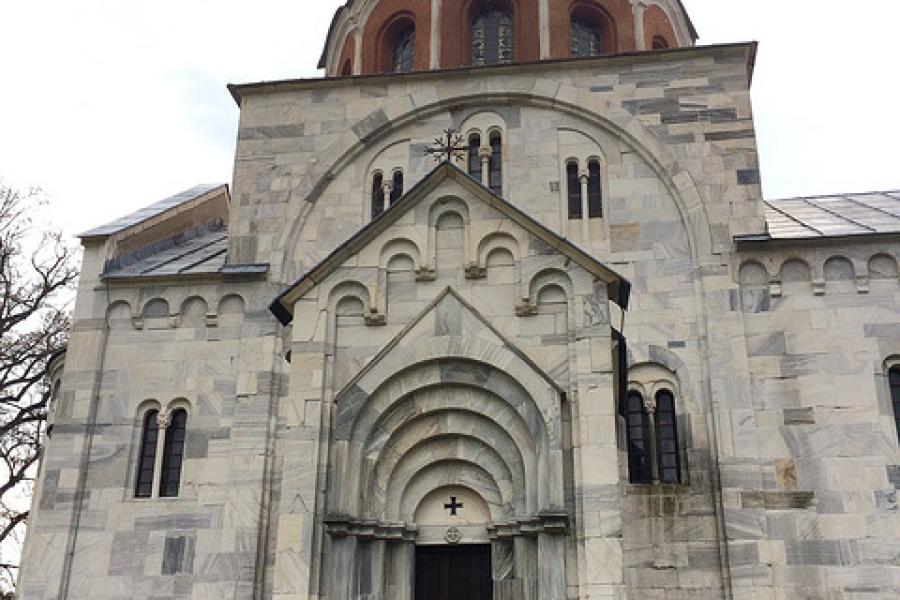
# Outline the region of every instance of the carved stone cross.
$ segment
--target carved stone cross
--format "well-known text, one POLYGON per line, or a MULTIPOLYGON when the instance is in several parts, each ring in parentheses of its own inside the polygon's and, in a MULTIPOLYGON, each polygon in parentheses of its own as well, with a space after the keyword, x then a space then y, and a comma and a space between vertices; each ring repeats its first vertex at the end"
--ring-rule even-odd
POLYGON ((457 516, 457 510, 464 508, 464 504, 461 502, 457 502, 457 497, 452 495, 450 503, 444 505, 444 508, 451 511, 451 516, 457 516))

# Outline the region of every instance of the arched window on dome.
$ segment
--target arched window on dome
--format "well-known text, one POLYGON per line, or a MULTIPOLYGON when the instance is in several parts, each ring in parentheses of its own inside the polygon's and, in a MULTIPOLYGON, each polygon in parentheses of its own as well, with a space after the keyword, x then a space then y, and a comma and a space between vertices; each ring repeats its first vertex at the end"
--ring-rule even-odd
POLYGON ((415 27, 412 23, 407 21, 402 24, 400 28, 393 36, 393 42, 391 59, 392 71, 396 73, 407 73, 412 71, 415 39, 415 27))
POLYGON ((371 204, 371 213, 372 219, 377 218, 384 211, 385 207, 384 178, 382 172, 375 172, 372 181, 371 204))
POLYGON ((482 2, 474 14, 471 25, 471 62, 475 65, 489 65, 513 62, 513 19, 512 12, 492 2, 482 2))
POLYGON ((503 193, 502 174, 502 137, 500 131, 493 131, 490 135, 489 140, 491 151, 491 155, 489 161, 489 189, 500 197, 503 193))
POLYGON ((602 52, 603 47, 601 29, 599 25, 598 20, 586 14, 576 13, 572 15, 571 24, 571 53, 573 57, 580 57, 599 56, 602 52))
POLYGON ((341 74, 342 77, 347 77, 352 75, 352 64, 351 59, 348 58, 345 62, 342 69, 341 74))
POLYGON ((656 50, 667 49, 670 47, 668 41, 663 37, 658 35, 653 37, 652 44, 652 49, 656 50))
POLYGON ((468 156, 467 160, 468 174, 478 182, 482 182, 482 159, 480 155, 481 141, 481 137, 479 133, 474 133, 469 136, 468 143, 468 156))
POLYGON ((629 479, 630 483, 652 483, 652 477, 650 422, 649 416, 645 408, 644 400, 640 393, 633 391, 627 395, 626 416, 626 425, 629 479))

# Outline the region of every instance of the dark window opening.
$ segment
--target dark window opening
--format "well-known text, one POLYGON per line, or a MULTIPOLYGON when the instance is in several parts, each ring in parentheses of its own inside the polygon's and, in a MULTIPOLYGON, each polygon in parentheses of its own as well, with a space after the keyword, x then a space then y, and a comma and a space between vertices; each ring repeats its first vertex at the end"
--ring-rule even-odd
POLYGON ((414 46, 415 42, 415 28, 411 24, 406 27, 397 33, 392 50, 391 64, 393 72, 400 73, 406 73, 412 71, 414 46))
POLYGON ((602 203, 602 183, 600 163, 596 160, 591 160, 588 164, 588 192, 589 218, 598 218, 603 216, 602 203))
POLYGON ((656 50, 667 49, 670 47, 666 39, 661 36, 655 36, 652 41, 652 49, 656 50))
POLYGON ((351 76, 352 72, 352 65, 350 59, 347 59, 344 64, 342 70, 341 75, 344 77, 351 76))
POLYGON ((627 397, 626 418, 628 454, 629 479, 631 483, 652 483, 652 477, 650 455, 650 443, 649 418, 645 409, 642 396, 635 392, 630 392, 627 397))
POLYGON ((889 381, 895 422, 898 434, 898 441, 900 441, 900 367, 894 367, 889 372, 889 381))
POLYGON ((179 409, 172 412, 170 424, 166 427, 159 497, 177 497, 179 492, 186 433, 187 412, 183 409, 179 409))
POLYGON ((575 161, 567 163, 566 168, 568 208, 568 219, 582 219, 582 191, 578 165, 575 161))
POLYGON ((402 171, 399 170, 394 172, 393 177, 392 187, 390 195, 390 204, 392 205, 398 201, 402 197, 404 189, 404 177, 402 171))
POLYGON ((384 212, 385 206, 384 182, 382 173, 378 172, 373 175, 372 192, 372 218, 374 219, 384 212))
POLYGON ((674 395, 670 391, 664 390, 658 393, 656 397, 657 404, 656 411, 656 431, 659 480, 663 483, 674 484, 681 483, 681 473, 679 455, 677 429, 677 420, 674 395))
POLYGON ((509 11, 487 8, 483 8, 476 16, 472 24, 471 33, 471 42, 472 64, 477 65, 490 65, 504 63, 511 63, 513 59, 513 34, 512 15, 509 11))
POLYGON ((468 172, 470 176, 480 182, 482 181, 482 160, 480 155, 481 139, 480 134, 473 134, 469 137, 468 150, 468 172))
POLYGON ((502 178, 502 141, 500 133, 494 131, 490 136, 491 155, 489 161, 489 187, 491 191, 498 195, 502 195, 503 191, 502 178))
POLYGON ((602 39, 600 29, 594 21, 582 17, 574 16, 571 22, 571 52, 573 57, 580 57, 599 56, 602 52, 602 39))
POLYGON ((150 498, 152 494, 158 435, 158 410, 150 410, 145 413, 143 424, 138 461, 135 489, 135 498, 150 498))

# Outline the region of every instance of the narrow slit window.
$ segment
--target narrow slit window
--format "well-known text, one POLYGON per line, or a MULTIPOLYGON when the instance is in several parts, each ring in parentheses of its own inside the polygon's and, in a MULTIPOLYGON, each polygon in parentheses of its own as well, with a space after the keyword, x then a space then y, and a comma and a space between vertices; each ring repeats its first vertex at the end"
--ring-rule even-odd
POLYGON ((588 191, 589 213, 589 218, 599 218, 603 216, 603 212, 602 183, 601 166, 599 161, 595 159, 588 162, 588 191))
POLYGON ((382 173, 378 172, 374 174, 372 182, 372 218, 374 219, 380 215, 384 211, 385 207, 384 183, 382 173))
POLYGON ((900 367, 895 367, 889 370, 889 381, 895 422, 898 434, 898 441, 900 441, 900 367))
POLYGON ((490 135, 491 156, 489 162, 489 188, 496 194, 502 196, 503 191, 502 178, 502 140, 500 132, 495 132, 490 135))
POLYGON ((396 170, 393 175, 392 185, 390 197, 390 204, 392 205, 398 201, 402 197, 404 190, 404 176, 402 171, 396 170))
POLYGON ((177 497, 179 492, 186 434, 187 412, 183 409, 177 409, 172 413, 170 422, 166 430, 160 484, 160 497, 177 497))
POLYGON ((670 484, 676 484, 681 482, 681 471, 679 457, 677 426, 677 420, 674 395, 669 390, 663 390, 656 395, 656 430, 659 480, 663 483, 670 484))
POLYGON ((468 150, 468 172, 470 176, 480 182, 482 179, 482 162, 480 154, 479 155, 481 144, 481 136, 478 134, 473 134, 469 137, 468 150))
POLYGON ((645 409, 643 399, 639 393, 632 392, 628 394, 626 416, 628 455, 629 479, 631 483, 651 483, 652 477, 650 455, 650 445, 649 418, 645 409))
POLYGON ((582 219, 582 196, 581 183, 579 175, 579 168, 577 162, 569 161, 566 166, 567 193, 568 203, 568 219, 582 219))
POLYGON ((135 498, 150 498, 152 494, 159 428, 157 410, 149 410, 144 415, 135 486, 135 498))

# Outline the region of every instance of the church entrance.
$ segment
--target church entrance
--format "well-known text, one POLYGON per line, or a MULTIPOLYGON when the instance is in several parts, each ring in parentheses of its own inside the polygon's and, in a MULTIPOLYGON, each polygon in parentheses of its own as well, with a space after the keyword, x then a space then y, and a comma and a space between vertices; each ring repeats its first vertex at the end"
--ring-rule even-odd
POLYGON ((490 545, 464 545, 460 546, 420 546, 416 548, 415 567, 415 600, 492 600, 491 549, 490 545))

